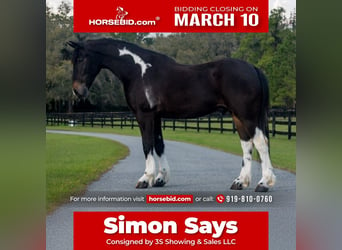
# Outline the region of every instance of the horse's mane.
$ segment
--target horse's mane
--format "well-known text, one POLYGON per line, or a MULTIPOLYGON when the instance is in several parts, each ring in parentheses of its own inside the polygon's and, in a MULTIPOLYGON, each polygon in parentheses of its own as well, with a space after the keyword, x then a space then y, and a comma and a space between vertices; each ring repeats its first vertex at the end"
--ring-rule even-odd
POLYGON ((139 55, 148 57, 152 56, 155 57, 159 57, 169 61, 175 62, 175 60, 161 53, 156 52, 149 49, 143 48, 135 44, 121 40, 109 38, 99 38, 101 39, 90 40, 86 40, 89 42, 100 45, 104 45, 113 44, 116 46, 125 47, 130 50, 137 52, 139 55))

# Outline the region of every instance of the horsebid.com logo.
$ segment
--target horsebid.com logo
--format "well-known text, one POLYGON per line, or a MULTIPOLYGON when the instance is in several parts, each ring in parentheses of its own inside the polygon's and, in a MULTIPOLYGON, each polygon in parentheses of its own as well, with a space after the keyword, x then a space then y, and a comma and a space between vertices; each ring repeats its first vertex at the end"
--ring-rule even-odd
POLYGON ((89 19, 89 25, 93 25, 98 26, 102 25, 105 26, 113 26, 128 25, 147 26, 152 26, 156 25, 156 20, 160 20, 157 16, 155 20, 143 20, 125 19, 125 17, 130 14, 123 8, 124 7, 118 6, 116 9, 116 13, 115 19, 89 19))
POLYGON ((117 12, 116 19, 119 19, 121 20, 129 13, 123 9, 123 8, 119 6, 119 8, 118 6, 116 10, 117 12))

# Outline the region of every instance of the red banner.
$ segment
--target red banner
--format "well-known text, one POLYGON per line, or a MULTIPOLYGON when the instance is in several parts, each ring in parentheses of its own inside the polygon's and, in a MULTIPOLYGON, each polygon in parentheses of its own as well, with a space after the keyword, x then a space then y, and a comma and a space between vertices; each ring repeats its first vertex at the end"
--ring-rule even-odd
POLYGON ((244 250, 250 249, 257 250, 268 250, 268 212, 74 212, 74 250, 95 249, 99 250, 106 249, 177 249, 180 247, 191 247, 191 249, 220 249, 224 248, 244 250))
POLYGON ((74 0, 74 32, 268 32, 268 0, 230 0, 223 1, 221 0, 171 0, 167 1, 153 0, 136 1, 130 0, 74 0))

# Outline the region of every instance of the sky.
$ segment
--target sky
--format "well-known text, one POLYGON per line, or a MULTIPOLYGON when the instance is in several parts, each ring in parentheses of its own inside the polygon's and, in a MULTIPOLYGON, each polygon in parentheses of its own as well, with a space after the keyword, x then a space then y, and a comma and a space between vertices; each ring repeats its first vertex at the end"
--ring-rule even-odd
POLYGON ((288 14, 292 12, 293 12, 296 7, 296 0, 269 0, 269 8, 270 10, 278 7, 283 7, 286 11, 287 15, 288 14))
MULTIPOLYGON (((282 7, 286 10, 286 14, 289 15, 296 7, 296 0, 269 0, 269 8, 270 10, 278 7, 282 7)), ((57 8, 60 4, 63 1, 71 4, 70 5, 74 4, 73 3, 73 0, 46 0, 47 6, 51 7, 52 9, 57 10, 57 8)))

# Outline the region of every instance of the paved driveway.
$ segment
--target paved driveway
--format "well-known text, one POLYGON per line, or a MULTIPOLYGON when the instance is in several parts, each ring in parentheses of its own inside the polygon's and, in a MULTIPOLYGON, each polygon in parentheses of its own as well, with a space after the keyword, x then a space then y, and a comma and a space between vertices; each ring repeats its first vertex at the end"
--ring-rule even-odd
MULTIPOLYGON (((194 194, 194 197, 214 197, 218 194, 243 196, 241 195, 258 195, 253 191, 261 175, 261 168, 259 163, 253 161, 252 185, 244 191, 233 191, 229 189, 232 182, 239 173, 241 164, 241 157, 215 150, 180 142, 166 141, 166 153, 171 170, 171 180, 164 188, 135 189, 136 182, 143 173, 145 162, 142 150, 141 138, 137 137, 96 133, 57 131, 46 131, 50 133, 59 133, 92 136, 114 140, 120 142, 128 147, 130 151, 129 156, 122 160, 98 180, 89 185, 84 196, 129 197, 143 197, 147 194, 165 193, 170 194, 194 194)), ((123 202, 117 203, 96 202, 92 203, 69 203, 62 206, 46 217, 46 245, 48 250, 73 250, 73 211, 157 211, 165 209, 175 211, 269 211, 270 250, 286 250, 295 249, 296 245, 296 178, 294 174, 281 170, 275 169, 277 180, 276 186, 266 194, 272 196, 272 203, 228 203, 220 204, 215 201, 195 203, 190 205, 165 205, 148 204, 144 202, 128 203, 123 202)))

